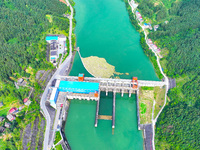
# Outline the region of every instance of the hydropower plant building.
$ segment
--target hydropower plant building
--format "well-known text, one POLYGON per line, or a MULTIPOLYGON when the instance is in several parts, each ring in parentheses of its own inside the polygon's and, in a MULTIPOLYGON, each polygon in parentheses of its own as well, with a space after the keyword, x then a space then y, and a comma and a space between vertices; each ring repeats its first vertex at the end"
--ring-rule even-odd
POLYGON ((66 94, 66 98, 71 99, 77 99, 82 100, 80 99, 91 100, 99 100, 99 91, 100 93, 99 87, 99 83, 95 82, 83 82, 84 80, 84 74, 79 74, 78 81, 67 81, 58 79, 56 82, 55 87, 52 87, 52 90, 50 98, 50 102, 51 106, 55 108, 56 110, 56 104, 59 94, 59 92, 63 92, 66 94))

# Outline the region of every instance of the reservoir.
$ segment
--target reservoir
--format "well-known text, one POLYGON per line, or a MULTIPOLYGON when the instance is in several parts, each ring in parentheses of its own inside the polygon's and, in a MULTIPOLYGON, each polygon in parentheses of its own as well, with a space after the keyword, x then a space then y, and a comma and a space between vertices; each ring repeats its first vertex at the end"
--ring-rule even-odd
MULTIPOLYGON (((75 9, 76 13, 75 18, 77 23, 75 31, 77 40, 77 47, 80 47, 80 52, 83 57, 95 56, 105 58, 108 63, 114 66, 116 71, 122 73, 127 73, 129 74, 117 75, 121 78, 130 79, 134 76, 141 80, 159 80, 155 74, 153 66, 148 58, 144 53, 140 45, 140 35, 131 24, 125 5, 124 0, 74 0, 76 4, 75 9)), ((116 94, 116 119, 114 134, 112 134, 112 121, 108 120, 99 120, 97 129, 94 126, 96 108, 96 101, 71 100, 68 116, 65 128, 65 133, 72 150, 79 150, 81 149, 86 150, 103 150, 101 149, 110 150, 132 149, 143 150, 143 144, 142 131, 139 131, 137 125, 137 118, 136 99, 134 94, 129 98, 127 93, 122 98, 120 94, 116 94)), ((102 91, 100 101, 100 106, 99 115, 112 115, 112 92, 107 95, 102 91)), ((77 52, 75 57, 73 66, 70 75, 76 76, 80 73, 84 73, 86 77, 91 76, 84 68, 79 56, 77 52)))

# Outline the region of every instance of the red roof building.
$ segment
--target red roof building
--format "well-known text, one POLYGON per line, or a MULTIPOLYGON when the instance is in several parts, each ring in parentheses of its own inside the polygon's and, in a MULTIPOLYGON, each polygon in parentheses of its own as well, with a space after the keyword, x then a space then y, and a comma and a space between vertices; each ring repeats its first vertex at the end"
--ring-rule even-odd
POLYGON ((28 100, 28 98, 25 98, 23 101, 25 104, 28 100))
POLYGON ((18 109, 14 107, 15 108, 11 108, 9 111, 9 113, 12 113, 16 111, 18 109))

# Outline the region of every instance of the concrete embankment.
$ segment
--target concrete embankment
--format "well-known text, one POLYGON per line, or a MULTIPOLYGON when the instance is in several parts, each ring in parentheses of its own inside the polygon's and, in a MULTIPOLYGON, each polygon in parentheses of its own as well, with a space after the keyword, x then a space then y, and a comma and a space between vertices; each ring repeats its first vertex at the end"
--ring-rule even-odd
POLYGON ((95 127, 97 127, 98 123, 98 118, 99 108, 100 98, 97 102, 96 106, 96 110, 95 123, 95 127))
POLYGON ((66 104, 63 109, 65 110, 65 112, 63 116, 62 124, 61 131, 61 135, 62 135, 65 147, 67 147, 68 150, 71 150, 71 148, 67 139, 65 135, 65 126, 67 118, 68 112, 70 105, 70 100, 69 102, 67 99, 66 104))
POLYGON ((115 126, 115 104, 116 98, 116 94, 117 93, 113 92, 113 108, 112 121, 112 127, 114 130, 115 126))
POLYGON ((139 109, 139 91, 138 89, 136 93, 137 107, 137 114, 138 126, 138 130, 142 130, 143 129, 143 125, 140 124, 140 120, 139 109))

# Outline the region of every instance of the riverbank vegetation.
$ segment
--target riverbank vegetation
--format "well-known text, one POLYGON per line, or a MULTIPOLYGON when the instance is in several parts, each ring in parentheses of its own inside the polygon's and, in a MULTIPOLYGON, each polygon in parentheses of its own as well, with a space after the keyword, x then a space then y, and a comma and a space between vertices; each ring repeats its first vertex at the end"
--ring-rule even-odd
POLYGON ((153 106, 153 102, 155 101, 154 110, 154 119, 155 119, 158 113, 161 109, 164 103, 165 94, 166 88, 164 87, 140 87, 139 91, 139 98, 140 120, 140 124, 146 124, 151 123, 152 117, 153 106))
POLYGON ((55 133, 55 137, 54 144, 57 144, 62 138, 60 134, 60 131, 58 131, 55 133))
MULTIPOLYGON (((42 86, 45 86, 46 77, 41 83, 36 80, 35 77, 38 70, 53 70, 54 68, 52 64, 46 60, 46 43, 45 38, 47 34, 64 34, 68 36, 69 19, 63 16, 67 10, 67 6, 57 0, 26 0, 28 1, 20 0, 16 1, 14 0, 0 1, 0 27, 1 37, 0 44, 1 44, 0 51, 0 55, 2 59, 0 59, 0 102, 4 102, 4 106, 0 108, 0 112, 1 116, 6 117, 8 110, 13 107, 19 108, 23 103, 23 99, 28 97, 31 87, 35 90, 34 91, 30 98, 31 102, 29 106, 25 106, 16 116, 16 120, 12 122, 13 126, 4 133, 11 135, 7 140, 0 139, 0 149, 23 149, 23 136, 22 134, 28 124, 35 120, 36 117, 41 117, 39 103, 40 99, 40 95, 43 91, 42 86), (16 88, 13 83, 22 77, 27 84, 23 87, 16 88)), ((29 150, 32 144, 29 142, 29 150)), ((31 137, 31 141, 36 139, 31 137)))
POLYGON ((151 123, 152 117, 152 112, 154 97, 154 89, 147 90, 143 90, 141 86, 140 88, 139 97, 139 107, 140 113, 139 111, 140 115, 139 113, 140 117, 140 124, 147 124, 151 123))
POLYGON ((182 0, 177 1, 173 0, 172 1, 150 0, 136 0, 139 4, 137 9, 142 15, 145 23, 150 23, 152 27, 155 25, 159 25, 157 31, 149 30, 149 37, 155 42, 157 46, 161 48, 161 53, 165 53, 161 59, 161 64, 167 76, 176 79, 177 86, 174 88, 169 90, 168 94, 170 101, 168 101, 166 106, 158 119, 156 126, 155 141, 156 149, 200 149, 199 140, 200 126, 199 113, 200 105, 199 101, 200 89, 200 77, 199 79, 200 71, 200 53, 199 48, 200 42, 199 38, 200 32, 199 28, 200 24, 200 20, 196 18, 200 15, 199 7, 200 9, 200 0, 190 0, 186 1, 182 0))

